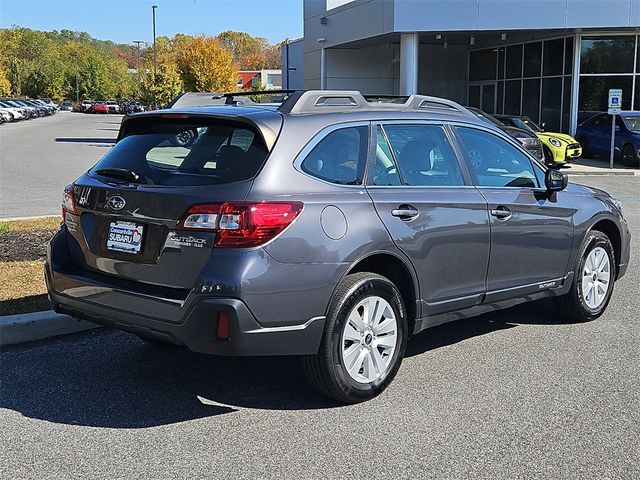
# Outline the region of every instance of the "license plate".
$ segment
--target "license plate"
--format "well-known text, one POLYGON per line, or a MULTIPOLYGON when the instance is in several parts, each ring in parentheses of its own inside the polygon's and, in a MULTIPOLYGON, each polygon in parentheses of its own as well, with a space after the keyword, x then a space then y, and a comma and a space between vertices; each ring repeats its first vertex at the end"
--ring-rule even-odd
POLYGON ((119 221, 109 223, 109 230, 107 240, 107 249, 115 251, 124 252, 134 254, 140 253, 142 244, 143 226, 141 225, 137 225, 131 222, 123 222, 119 221))

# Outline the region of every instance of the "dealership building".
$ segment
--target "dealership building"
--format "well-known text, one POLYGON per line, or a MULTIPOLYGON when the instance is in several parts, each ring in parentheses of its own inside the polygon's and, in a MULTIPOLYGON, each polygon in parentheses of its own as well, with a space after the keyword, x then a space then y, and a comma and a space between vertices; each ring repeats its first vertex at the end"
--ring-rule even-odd
POLYGON ((283 82, 285 88, 357 89, 367 94, 404 95, 415 93, 445 97, 489 112, 526 115, 537 121, 545 120, 548 130, 574 133, 579 120, 586 112, 606 110, 609 88, 620 88, 623 92, 623 110, 640 109, 640 0, 304 0, 304 37, 283 48, 283 82))

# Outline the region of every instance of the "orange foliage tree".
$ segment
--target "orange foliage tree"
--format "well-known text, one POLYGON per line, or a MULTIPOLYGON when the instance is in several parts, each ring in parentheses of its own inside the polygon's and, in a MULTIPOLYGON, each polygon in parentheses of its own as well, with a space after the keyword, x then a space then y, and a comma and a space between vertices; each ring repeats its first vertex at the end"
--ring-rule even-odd
POLYGON ((220 44, 217 39, 202 35, 183 42, 175 53, 177 65, 186 91, 201 91, 220 92, 233 90, 236 84, 238 68, 234 65, 232 53, 220 44))

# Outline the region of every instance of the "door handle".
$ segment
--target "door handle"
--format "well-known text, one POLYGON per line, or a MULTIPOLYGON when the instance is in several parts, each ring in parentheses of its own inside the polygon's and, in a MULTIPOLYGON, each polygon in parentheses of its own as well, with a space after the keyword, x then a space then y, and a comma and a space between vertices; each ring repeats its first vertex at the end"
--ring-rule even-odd
POLYGON ((398 217, 403 220, 408 220, 416 218, 419 214, 418 210, 414 207, 410 205, 400 205, 398 209, 393 209, 391 212, 392 216, 398 217))
POLYGON ((500 206, 495 209, 490 210, 490 214, 495 217, 502 220, 506 220, 510 218, 512 216, 512 212, 506 207, 502 206, 500 206))

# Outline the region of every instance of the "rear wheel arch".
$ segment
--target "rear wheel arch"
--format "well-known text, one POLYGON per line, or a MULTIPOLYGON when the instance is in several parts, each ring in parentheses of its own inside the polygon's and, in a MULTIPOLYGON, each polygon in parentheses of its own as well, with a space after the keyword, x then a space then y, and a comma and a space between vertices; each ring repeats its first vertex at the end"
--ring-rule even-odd
POLYGON ((396 287, 402 296, 403 301, 407 310, 407 318, 409 325, 409 336, 413 333, 414 324, 417 317, 417 310, 416 301, 418 298, 418 285, 417 278, 412 268, 408 266, 406 262, 399 257, 389 253, 375 253, 361 259, 354 263, 345 275, 362 272, 368 272, 375 273, 384 277, 391 281, 396 287))

